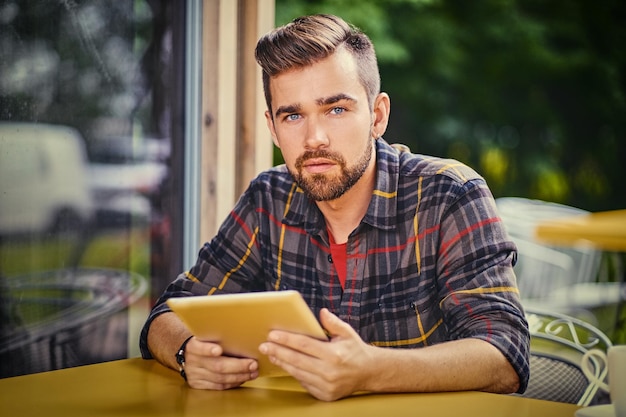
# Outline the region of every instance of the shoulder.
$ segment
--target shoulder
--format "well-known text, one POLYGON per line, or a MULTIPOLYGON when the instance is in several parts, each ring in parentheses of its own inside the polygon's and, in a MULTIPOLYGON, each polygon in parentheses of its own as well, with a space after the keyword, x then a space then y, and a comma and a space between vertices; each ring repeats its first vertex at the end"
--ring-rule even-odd
POLYGON ((377 150, 379 157, 378 162, 382 170, 393 170, 397 168, 397 172, 401 178, 405 178, 409 181, 417 177, 426 178, 439 178, 443 181, 447 180, 461 184, 461 185, 474 180, 484 181, 483 177, 477 173, 474 169, 464 163, 454 159, 445 158, 411 152, 409 147, 400 143, 396 143, 390 144, 379 138, 377 150))
POLYGON ((463 163, 458 160, 404 152, 400 154, 400 175, 403 176, 430 178, 438 178, 462 184, 475 180, 484 181, 483 177, 477 173, 474 169, 463 163))

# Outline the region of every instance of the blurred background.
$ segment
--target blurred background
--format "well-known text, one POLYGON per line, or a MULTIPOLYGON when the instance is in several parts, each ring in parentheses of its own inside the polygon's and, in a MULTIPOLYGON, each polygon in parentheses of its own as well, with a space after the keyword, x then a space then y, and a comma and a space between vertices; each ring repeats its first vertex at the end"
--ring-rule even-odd
POLYGON ((184 2, 154 1, 1 1, 0 6, 0 307, 0 376, 10 376, 139 355, 138 334, 153 299, 182 268, 180 249, 169 247, 173 238, 180 245, 182 202, 180 192, 183 174, 170 175, 181 168, 184 64, 184 2))
POLYGON ((386 140, 406 143, 415 152, 456 158, 474 167, 485 177, 496 195, 522 196, 559 202, 594 211, 626 207, 626 194, 622 190, 621 182, 625 169, 620 160, 626 153, 626 54, 623 47, 626 36, 626 4, 618 0, 601 0, 592 3, 580 0, 484 0, 472 2, 460 0, 392 0, 360 1, 356 0, 286 1, 276 0, 276 20, 279 25, 299 15, 315 12, 336 13, 366 32, 374 42, 379 59, 383 90, 390 94, 392 106, 391 119, 386 140))
MULTIPOLYGON (((94 0, 70 1, 0 0, 0 350, 0 377, 22 374, 138 355, 138 332, 155 297, 183 269, 182 250, 185 88, 186 10, 194 0, 94 0)), ((495 197, 518 197, 548 201, 590 211, 626 208, 623 180, 626 145, 626 4, 621 0, 478 0, 275 0, 275 24, 283 24, 300 15, 321 12, 338 14, 363 30, 373 39, 379 59, 383 90, 391 95, 392 113, 386 141, 405 143, 413 152, 455 158, 475 168, 488 182, 495 197)), ((617 276, 616 268, 609 268, 609 281, 617 276)), ((275 151, 274 164, 282 163, 275 151)))

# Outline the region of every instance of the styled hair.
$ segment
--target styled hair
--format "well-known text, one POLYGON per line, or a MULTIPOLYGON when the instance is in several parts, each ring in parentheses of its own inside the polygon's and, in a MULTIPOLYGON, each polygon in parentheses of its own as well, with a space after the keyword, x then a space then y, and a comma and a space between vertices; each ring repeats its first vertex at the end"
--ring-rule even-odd
POLYGON ((380 78, 375 51, 372 42, 363 32, 336 16, 323 14, 298 17, 286 25, 276 28, 259 39, 255 51, 255 57, 262 70, 263 87, 268 111, 272 112, 271 104, 270 79, 286 71, 311 65, 331 55, 341 47, 345 48, 355 59, 358 70, 359 79, 366 91, 370 108, 373 106, 374 101, 380 90, 380 78))

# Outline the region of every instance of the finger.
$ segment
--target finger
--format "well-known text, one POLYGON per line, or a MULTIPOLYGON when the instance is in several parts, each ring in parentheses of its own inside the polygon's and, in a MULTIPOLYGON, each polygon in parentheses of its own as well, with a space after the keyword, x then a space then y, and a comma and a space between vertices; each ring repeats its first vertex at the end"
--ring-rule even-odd
POLYGON ((248 381, 248 379, 235 380, 231 382, 217 382, 209 379, 197 377, 189 376, 187 380, 188 385, 192 388, 196 389, 215 390, 226 390, 238 387, 244 383, 248 381))
POLYGON ((326 345, 328 345, 328 342, 319 340, 305 335, 283 331, 273 330, 268 335, 268 342, 275 346, 274 350, 278 350, 288 356, 290 353, 295 351, 308 357, 313 357, 318 358, 326 345), (288 349, 281 349, 282 346, 288 349))
POLYGON ((303 362, 299 362, 299 360, 281 359, 290 355, 288 348, 282 348, 278 345, 274 345, 278 352, 276 356, 269 356, 272 363, 279 366, 297 380, 304 389, 316 398, 326 401, 331 401, 340 398, 345 395, 338 391, 336 386, 328 381, 329 370, 326 365, 322 361, 300 354, 300 358, 308 358, 303 362), (285 349, 284 356, 279 350, 285 349))
POLYGON ((258 370, 258 363, 255 359, 238 358, 223 356, 223 350, 220 345, 215 343, 198 341, 196 338, 192 338, 188 344, 185 355, 186 357, 186 366, 191 366, 204 369, 216 374, 244 374, 254 372, 258 370))
POLYGON ((318 359, 301 353, 277 344, 267 342, 262 345, 260 349, 262 353, 265 352, 273 364, 278 366, 300 382, 303 387, 318 385, 322 380, 318 374, 324 371, 324 363, 318 359))
POLYGON ((188 343, 185 350, 185 354, 192 354, 200 356, 214 357, 218 357, 223 354, 223 350, 221 346, 216 343, 203 341, 199 340, 195 337, 192 337, 188 343))
POLYGON ((357 334, 348 323, 342 320, 337 316, 331 312, 327 308, 323 308, 320 312, 320 322, 331 338, 344 336, 349 337, 357 334))
POLYGON ((256 360, 248 358, 238 358, 223 356, 216 357, 198 356, 190 355, 190 360, 187 366, 192 365, 214 375, 244 375, 253 373, 258 371, 258 364, 256 360))
POLYGON ((247 381, 254 379, 258 377, 258 364, 256 360, 252 359, 246 359, 221 356, 216 358, 210 357, 205 357, 198 361, 194 361, 193 364, 185 366, 188 381, 190 386, 194 388, 217 389, 227 389, 238 386, 247 381))
POLYGON ((321 379, 320 376, 325 374, 328 368, 328 364, 324 359, 327 354, 325 351, 330 343, 320 341, 316 339, 290 333, 282 332, 276 332, 276 334, 269 337, 277 342, 271 341, 263 343, 259 348, 262 353, 268 356, 271 362, 280 367, 302 383, 319 384, 321 379))
POLYGON ((185 371, 189 385, 194 388, 222 390, 238 386, 247 381, 254 379, 258 377, 258 364, 256 360, 244 358, 238 358, 223 356, 223 349, 219 344, 201 341, 194 337, 188 342, 185 354, 185 371))

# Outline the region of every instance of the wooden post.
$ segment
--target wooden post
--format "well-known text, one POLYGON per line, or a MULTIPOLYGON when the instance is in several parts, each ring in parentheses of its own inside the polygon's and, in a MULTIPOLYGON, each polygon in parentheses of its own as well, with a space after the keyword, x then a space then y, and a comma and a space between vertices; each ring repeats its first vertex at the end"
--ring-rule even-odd
POLYGON ((200 245, 209 240, 214 234, 252 178, 272 165, 272 153, 273 145, 264 120, 265 105, 262 89, 261 73, 254 59, 254 48, 259 37, 274 27, 274 0, 203 0, 203 59, 202 82, 203 96, 202 101, 203 113, 200 200, 200 245))

